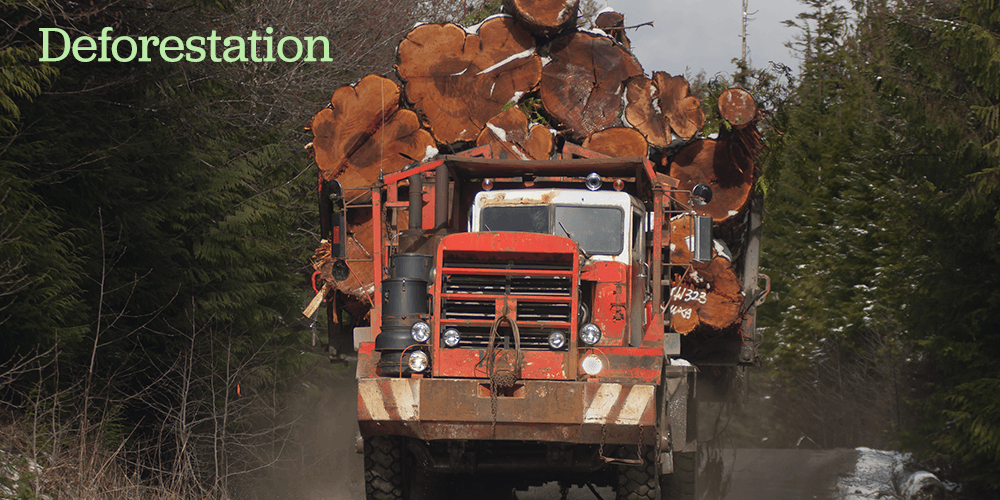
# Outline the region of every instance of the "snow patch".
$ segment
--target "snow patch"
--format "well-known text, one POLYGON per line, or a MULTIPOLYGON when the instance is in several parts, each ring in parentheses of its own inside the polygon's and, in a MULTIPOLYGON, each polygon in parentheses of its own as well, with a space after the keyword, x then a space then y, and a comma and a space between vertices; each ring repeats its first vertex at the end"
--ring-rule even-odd
POLYGON ((605 7, 599 11, 598 11, 596 15, 599 16, 604 13, 611 12, 616 12, 613 7, 607 6, 605 7))
POLYGON ((737 215, 739 213, 735 210, 729 210, 727 214, 728 214, 728 217, 732 217, 737 215))
POLYGON ((598 36, 606 38, 611 38, 605 31, 595 27, 595 28, 578 29, 579 32, 584 32, 592 34, 598 36))
POLYGON ((726 243, 721 240, 713 239, 714 248, 718 256, 722 257, 731 262, 732 262, 732 254, 726 243))
POLYGON ((523 96, 524 92, 520 91, 516 91, 508 102, 512 104, 514 104, 518 103, 521 97, 523 96))
POLYGON ((885 497, 887 492, 892 492, 891 473, 896 462, 903 460, 904 455, 897 452, 873 450, 865 447, 855 449, 860 452, 854 471, 849 475, 838 480, 837 487, 841 500, 873 500, 885 497))
POLYGON ((508 14, 499 13, 501 14, 495 14, 488 17, 479 23, 465 28, 465 31, 469 34, 477 34, 482 25, 486 22, 496 18, 513 17, 508 14))
POLYGON ((503 60, 477 73, 477 76, 494 71, 496 69, 503 66, 512 61, 529 57, 535 53, 536 49, 533 47, 519 53, 509 56, 503 60))
POLYGON ((543 57, 541 57, 542 66, 544 67, 552 61, 551 57, 545 56, 543 57))
POLYGON ((692 366, 690 362, 682 358, 671 358, 670 361, 670 365, 673 366, 692 366))
POLYGON ((463 75, 468 69, 468 67, 467 67, 460 71, 461 72, 453 73, 451 76, 455 77, 463 75))
POLYGON ((425 150, 425 155, 421 162, 425 162, 433 158, 439 154, 439 150, 432 146, 428 145, 425 150))
POLYGON ((506 131, 490 123, 486 124, 489 129, 499 140, 503 142, 507 142, 506 131))

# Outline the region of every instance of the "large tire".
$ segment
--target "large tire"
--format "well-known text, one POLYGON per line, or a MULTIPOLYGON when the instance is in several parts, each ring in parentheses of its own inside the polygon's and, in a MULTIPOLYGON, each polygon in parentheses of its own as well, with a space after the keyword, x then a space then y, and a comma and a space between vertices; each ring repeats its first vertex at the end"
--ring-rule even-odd
POLYGON ((365 488, 367 500, 402 500, 407 498, 408 478, 409 469, 404 462, 406 455, 402 438, 394 436, 373 436, 365 439, 364 444, 365 488))
POLYGON ((661 499, 665 500, 694 500, 696 493, 697 459, 697 452, 689 452, 683 453, 679 452, 673 454, 674 466, 674 473, 660 476, 661 499))
POLYGON ((660 500, 659 489, 659 470, 655 452, 651 447, 645 451, 643 464, 634 466, 617 465, 617 477, 616 500, 660 500))

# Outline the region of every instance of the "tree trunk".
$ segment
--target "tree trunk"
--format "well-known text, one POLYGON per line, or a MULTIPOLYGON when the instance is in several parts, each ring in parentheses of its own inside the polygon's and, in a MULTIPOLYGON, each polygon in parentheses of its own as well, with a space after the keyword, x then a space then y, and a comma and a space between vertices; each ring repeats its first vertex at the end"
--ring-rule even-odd
POLYGON ((648 144, 642 134, 633 129, 622 127, 615 127, 602 130, 591 135, 583 142, 582 146, 610 157, 646 157, 648 153, 648 144))
POLYGON ((551 61, 543 69, 539 91, 544 109, 551 117, 565 128, 564 132, 571 140, 580 141, 594 133, 620 124, 619 117, 623 107, 622 96, 627 79, 642 75, 642 67, 634 57, 608 37, 586 32, 576 32, 556 39, 551 45, 550 53, 551 61))
POLYGON ((501 150, 509 159, 536 160, 548 160, 553 147, 553 136, 545 126, 530 123, 527 116, 517 107, 511 107, 488 121, 486 126, 477 139, 476 146, 494 143, 494 151, 501 150))
POLYGON ((516 103, 522 95, 536 88, 541 77, 542 63, 537 53, 534 38, 510 17, 495 17, 483 23, 475 35, 454 24, 426 24, 413 29, 399 45, 397 72, 404 85, 406 98, 426 121, 435 139, 442 144, 476 140, 488 120, 500 113, 508 103, 516 103))
POLYGON ((504 0, 504 11, 511 14, 518 22, 532 33, 545 38, 550 38, 575 28, 577 21, 579 0, 504 0))
POLYGON ((406 165, 423 158, 428 147, 434 144, 429 132, 421 129, 416 115, 411 111, 399 109, 399 88, 391 80, 375 75, 368 75, 355 85, 338 88, 331 97, 331 106, 322 110, 313 117, 308 127, 314 135, 313 148, 322 178, 326 180, 338 179, 345 189, 370 186, 381 173, 392 173, 400 170, 406 165))

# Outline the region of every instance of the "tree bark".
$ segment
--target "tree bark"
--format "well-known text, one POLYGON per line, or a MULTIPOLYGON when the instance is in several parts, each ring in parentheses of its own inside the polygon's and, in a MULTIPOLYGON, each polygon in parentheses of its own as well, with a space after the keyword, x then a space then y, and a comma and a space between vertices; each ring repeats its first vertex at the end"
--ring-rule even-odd
POLYGON ((549 38, 574 29, 577 24, 579 0, 504 0, 505 12, 510 13, 518 22, 532 33, 545 38, 549 38))
POLYGON ((400 170, 406 165, 423 158, 428 147, 435 143, 427 131, 421 129, 416 115, 411 111, 399 109, 399 88, 391 80, 375 75, 368 75, 354 86, 345 86, 336 90, 331 99, 331 106, 314 115, 308 127, 314 135, 313 146, 316 161, 324 180, 338 179, 345 189, 370 186, 381 173, 392 173, 400 170))
POLYGON ((399 45, 397 72, 404 85, 406 99, 423 118, 437 141, 443 144, 476 140, 488 120, 501 112, 505 105, 517 102, 522 95, 536 88, 541 77, 542 65, 532 36, 510 17, 495 17, 483 23, 475 35, 454 24, 427 24, 413 29, 399 45))
POLYGON ((550 55, 552 60, 543 69, 539 91, 544 109, 551 117, 565 128, 564 132, 572 141, 581 141, 591 134, 620 124, 619 117, 623 108, 622 99, 625 83, 628 79, 642 75, 642 67, 634 57, 608 37, 585 32, 577 32, 557 38, 551 45, 550 55))
POLYGON ((612 157, 646 157, 648 153, 648 143, 641 133, 633 129, 622 127, 613 127, 594 133, 581 143, 583 147, 612 157))
POLYGON ((527 116, 517 107, 511 107, 488 121, 486 126, 477 139, 476 145, 479 146, 490 143, 494 144, 494 151, 502 150, 508 158, 527 160, 548 160, 553 147, 553 137, 548 128, 538 124, 530 123, 527 116))

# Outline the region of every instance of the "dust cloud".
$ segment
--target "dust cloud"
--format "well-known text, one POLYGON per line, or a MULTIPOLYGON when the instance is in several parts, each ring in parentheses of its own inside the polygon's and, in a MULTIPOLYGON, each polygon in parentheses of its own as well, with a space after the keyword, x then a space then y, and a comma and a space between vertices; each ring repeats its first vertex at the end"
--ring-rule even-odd
POLYGON ((288 435, 275 454, 278 458, 273 464, 253 474, 244 497, 248 500, 360 500, 364 498, 363 457, 355 452, 355 439, 357 432, 357 400, 356 365, 330 364, 323 357, 315 363, 288 388, 284 421, 278 425, 288 425, 288 435))

